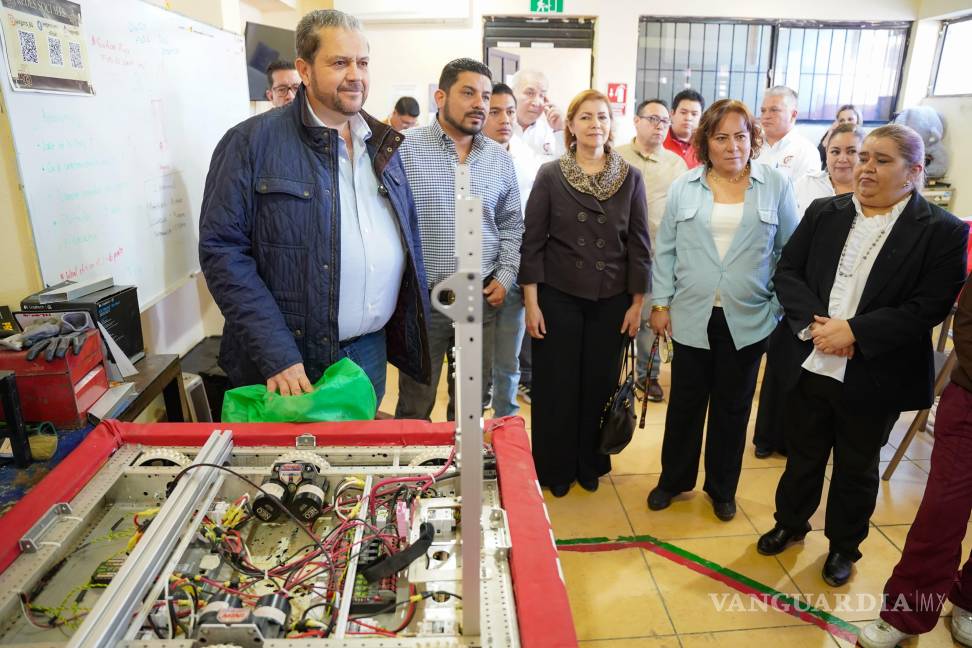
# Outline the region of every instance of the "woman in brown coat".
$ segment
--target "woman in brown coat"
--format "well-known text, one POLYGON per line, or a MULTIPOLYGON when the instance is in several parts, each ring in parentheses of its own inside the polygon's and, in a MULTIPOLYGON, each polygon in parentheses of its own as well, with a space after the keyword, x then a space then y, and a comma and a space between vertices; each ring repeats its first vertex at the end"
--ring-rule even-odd
POLYGON ((631 167, 611 148, 611 111, 607 97, 592 89, 577 95, 568 107, 565 134, 567 153, 540 168, 526 208, 519 281, 524 293, 527 331, 533 339, 532 428, 533 455, 539 481, 558 497, 565 495, 575 480, 589 492, 597 489, 600 476, 610 472, 610 459, 597 451, 600 413, 617 385, 624 344, 638 332, 642 303, 648 288, 650 260, 644 185, 640 173, 631 167))

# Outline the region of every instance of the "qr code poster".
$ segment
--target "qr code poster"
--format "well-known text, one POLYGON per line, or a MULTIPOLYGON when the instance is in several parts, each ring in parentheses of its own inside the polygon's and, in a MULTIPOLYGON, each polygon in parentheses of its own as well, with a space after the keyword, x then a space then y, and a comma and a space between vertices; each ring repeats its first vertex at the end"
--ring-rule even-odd
POLYGON ((12 84, 15 90, 67 93, 72 94, 93 94, 85 37, 82 27, 81 8, 78 3, 65 0, 0 0, 0 38, 5 52, 12 84))

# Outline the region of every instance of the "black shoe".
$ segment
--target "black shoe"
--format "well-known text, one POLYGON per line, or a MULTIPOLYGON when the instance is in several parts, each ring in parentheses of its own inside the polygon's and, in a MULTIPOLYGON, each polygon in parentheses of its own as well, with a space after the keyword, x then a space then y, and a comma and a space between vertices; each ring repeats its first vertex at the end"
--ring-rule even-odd
POLYGON ((571 483, 565 484, 556 484, 549 487, 550 491, 554 497, 560 498, 566 495, 570 489, 571 483))
POLYGON ((802 541, 809 529, 799 533, 795 533, 777 524, 773 529, 760 537, 757 544, 757 552, 763 555, 770 556, 778 554, 785 550, 792 543, 802 541))
POLYGON ((578 478, 578 482, 581 487, 586 490, 590 492, 597 492, 599 485, 599 480, 596 476, 591 478, 578 478))
POLYGON ((761 446, 757 445, 754 453, 756 458, 762 459, 770 457, 773 453, 773 449, 771 447, 761 446))
POLYGON ((829 585, 833 587, 838 587, 843 585, 848 582, 852 573, 853 561, 848 557, 841 553, 832 551, 828 555, 822 570, 822 579, 829 585))
POLYGON ((718 502, 714 501, 712 502, 713 510, 717 518, 726 522, 730 521, 735 517, 736 511, 736 504, 733 500, 725 502, 718 502))
POLYGON ((756 451, 752 454, 755 454, 757 459, 764 459, 769 456, 773 454, 773 448, 769 446, 756 446, 756 451))
POLYGON ((676 494, 664 490, 660 487, 655 487, 649 494, 647 501, 649 509, 656 511, 662 510, 669 507, 672 499, 676 494))

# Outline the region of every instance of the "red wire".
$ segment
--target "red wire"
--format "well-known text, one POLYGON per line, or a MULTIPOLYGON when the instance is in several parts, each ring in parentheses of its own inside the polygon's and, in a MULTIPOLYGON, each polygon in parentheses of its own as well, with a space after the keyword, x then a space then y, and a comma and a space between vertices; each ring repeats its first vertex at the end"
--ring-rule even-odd
MULTIPOLYGON (((404 630, 413 620, 416 609, 416 601, 410 601, 410 604, 404 620, 400 626, 391 632, 396 634, 404 630)), ((410 597, 415 595, 417 590, 414 584, 410 584, 409 591, 409 595, 410 597)))
POLYGON ((395 637, 394 633, 386 629, 371 625, 357 619, 355 619, 350 622, 365 628, 367 628, 373 631, 372 633, 367 633, 349 632, 346 634, 379 634, 390 637, 395 637))

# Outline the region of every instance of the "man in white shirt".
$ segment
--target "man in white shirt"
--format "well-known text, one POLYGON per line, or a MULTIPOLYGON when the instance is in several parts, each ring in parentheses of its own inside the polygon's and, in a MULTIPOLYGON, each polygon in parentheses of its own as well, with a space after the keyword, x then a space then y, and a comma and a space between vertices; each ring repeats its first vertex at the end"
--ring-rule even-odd
POLYGON ((548 100, 549 83, 546 76, 541 72, 533 70, 521 70, 514 76, 512 81, 517 107, 516 120, 514 124, 514 134, 521 138, 544 162, 558 158, 565 152, 565 144, 563 134, 565 120, 563 112, 548 100))
POLYGON ((798 100, 796 92, 785 86, 775 86, 765 91, 760 111, 760 124, 763 130, 764 142, 757 160, 778 169, 794 181, 812 170, 819 170, 820 164, 819 153, 814 145, 795 130, 798 112, 798 100))
MULTIPOLYGON (((510 289, 497 315, 492 368, 492 405, 496 418, 518 414, 519 408, 517 401, 518 384, 522 382, 521 368, 526 370, 524 397, 529 398, 530 371, 528 338, 525 334, 524 309, 522 294, 518 285, 514 284, 510 289)), ((488 114, 483 129, 483 133, 506 149, 512 158, 524 211, 541 161, 529 146, 513 133, 517 119, 517 102, 513 90, 506 84, 498 83, 493 85, 488 114)))
MULTIPOLYGON (((633 167, 641 171, 646 190, 648 225, 650 241, 653 249, 656 233, 663 217, 668 189, 672 182, 689 169, 681 156, 663 146, 672 123, 667 105, 661 99, 649 99, 639 105, 634 118, 636 136, 631 142, 617 147, 617 152, 633 167)), ((646 375, 649 354, 655 335, 648 323, 651 301, 648 294, 642 314, 642 325, 637 338, 638 357, 636 362, 637 374, 637 385, 646 393, 649 400, 660 403, 664 397, 664 392, 658 381, 660 359, 657 355, 650 375, 646 375)))

